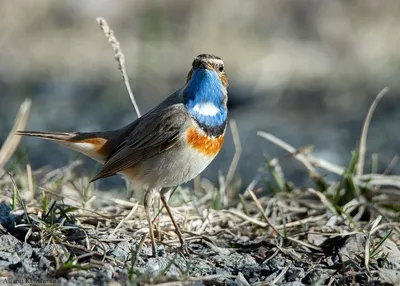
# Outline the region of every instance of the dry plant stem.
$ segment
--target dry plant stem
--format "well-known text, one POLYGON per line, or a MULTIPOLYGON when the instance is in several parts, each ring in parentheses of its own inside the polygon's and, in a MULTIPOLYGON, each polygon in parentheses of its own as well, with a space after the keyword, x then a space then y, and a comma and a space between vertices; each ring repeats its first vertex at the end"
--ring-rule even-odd
POLYGON ((231 185, 233 178, 235 172, 242 152, 242 150, 239 133, 238 132, 236 121, 232 119, 232 120, 229 121, 235 149, 235 152, 231 163, 226 177, 225 188, 225 193, 231 185))
POLYGON ((2 171, 4 166, 8 161, 11 157, 15 151, 21 139, 21 136, 16 136, 15 134, 17 130, 24 130, 28 118, 31 105, 31 100, 26 98, 21 105, 15 120, 14 125, 0 150, 0 172, 2 171))
POLYGON ((317 196, 325 206, 333 215, 338 216, 340 216, 339 215, 335 208, 332 204, 327 198, 324 194, 314 189, 310 188, 308 188, 308 192, 309 192, 317 196))
POLYGON ((386 168, 383 173, 383 175, 387 175, 393 168, 397 163, 398 161, 398 155, 396 154, 390 162, 388 166, 386 168))
MULTIPOLYGON (((78 246, 71 244, 63 242, 61 242, 61 245, 65 246, 67 248, 75 249, 86 253, 86 252, 90 251, 89 250, 81 246, 78 246)), ((104 258, 109 259, 109 260, 114 262, 121 266, 125 266, 124 262, 118 260, 113 257, 109 256, 105 256, 98 252, 91 252, 101 257, 103 257, 104 256, 104 258)))
POLYGON ((288 152, 295 158, 304 165, 309 172, 313 179, 314 178, 320 178, 319 174, 312 165, 309 161, 304 154, 298 153, 296 149, 292 146, 282 140, 271 134, 263 131, 259 131, 258 130, 257 135, 267 140, 280 147, 288 152))
POLYGON ((267 223, 273 230, 277 235, 281 236, 281 235, 270 221, 268 217, 266 216, 262 207, 259 201, 255 195, 252 190, 249 189, 247 190, 255 203, 257 208, 262 215, 265 220, 267 223))
POLYGON ((360 141, 358 159, 357 166, 357 170, 356 174, 359 176, 363 174, 363 170, 364 166, 366 149, 366 143, 369 126, 374 112, 381 98, 389 91, 389 87, 386 87, 380 91, 371 105, 366 116, 363 126, 360 141))
POLYGON ((128 215, 120 221, 120 222, 113 231, 108 237, 108 239, 110 239, 122 225, 122 224, 132 216, 138 207, 138 203, 136 203, 132 208, 128 215))
MULTIPOLYGON (((271 134, 264 132, 260 131, 256 134, 270 141, 290 153, 304 165, 311 174, 311 176, 319 176, 318 172, 316 171, 314 167, 318 167, 338 175, 341 176, 345 172, 346 168, 332 163, 327 161, 323 159, 317 158, 311 155, 306 156, 302 154, 297 154, 296 149, 287 143, 271 134)), ((390 176, 378 174, 364 174, 366 175, 354 176, 354 181, 357 186, 363 186, 367 183, 372 186, 377 186, 384 185, 396 187, 400 188, 400 176, 390 176)), ((391 161, 396 162, 397 160, 397 156, 391 161)), ((390 168, 392 167, 393 163, 390 163, 390 168)))
MULTIPOLYGON (((275 226, 276 231, 277 230, 287 229, 293 227, 294 227, 308 223, 313 222, 319 221, 327 217, 327 214, 323 214, 321 215, 313 216, 298 220, 287 223, 284 225, 279 225, 275 226)), ((235 210, 223 210, 220 212, 224 212, 240 218, 245 221, 265 228, 265 227, 269 226, 269 224, 248 216, 243 213, 239 212, 235 210)))
POLYGON ((157 286, 177 286, 188 285, 184 282, 186 281, 193 282, 201 281, 214 280, 220 278, 229 278, 234 279, 238 277, 234 275, 216 274, 215 275, 203 276, 194 277, 190 277, 185 280, 181 281, 172 281, 155 284, 151 284, 157 286))
POLYGON ((289 269, 290 265, 287 265, 281 272, 273 281, 271 284, 272 285, 276 285, 276 283, 278 283, 281 278, 286 274, 289 269))
POLYGON ((138 203, 133 203, 125 200, 119 199, 118 198, 113 200, 116 204, 126 207, 133 207, 138 203))
POLYGON ((286 237, 286 239, 296 243, 304 246, 311 249, 321 252, 323 252, 323 249, 322 248, 305 242, 291 237, 286 237))
POLYGON ((340 176, 344 173, 346 169, 343 167, 330 162, 320 158, 317 158, 311 155, 308 155, 307 158, 311 164, 315 167, 317 167, 325 170, 331 172, 340 176))
POLYGON ((33 182, 32 169, 29 163, 26 165, 27 173, 28 184, 29 198, 27 199, 32 200, 34 199, 34 191, 33 182))
POLYGON ((121 72, 123 81, 124 81, 127 90, 129 95, 138 117, 142 116, 141 115, 137 104, 131 89, 125 66, 125 56, 118 41, 115 36, 113 30, 111 30, 106 21, 103 17, 98 17, 97 22, 100 27, 104 33, 106 37, 111 44, 112 48, 113 49, 115 58, 118 63, 118 67, 121 72))
POLYGON ((239 212, 235 210, 222 210, 222 212, 226 212, 232 215, 240 218, 245 221, 259 226, 264 228, 268 226, 268 224, 253 218, 248 216, 243 213, 239 212))

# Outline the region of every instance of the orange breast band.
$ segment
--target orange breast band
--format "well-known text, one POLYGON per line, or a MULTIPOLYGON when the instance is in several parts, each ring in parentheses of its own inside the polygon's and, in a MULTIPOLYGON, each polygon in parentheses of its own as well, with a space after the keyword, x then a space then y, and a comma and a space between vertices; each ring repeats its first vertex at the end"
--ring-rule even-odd
POLYGON ((197 128, 193 126, 188 130, 187 135, 187 142, 190 146, 198 151, 203 154, 209 156, 213 156, 217 155, 221 148, 223 144, 224 139, 224 135, 222 135, 216 138, 214 138, 207 136, 205 132, 200 133, 197 129, 197 128))

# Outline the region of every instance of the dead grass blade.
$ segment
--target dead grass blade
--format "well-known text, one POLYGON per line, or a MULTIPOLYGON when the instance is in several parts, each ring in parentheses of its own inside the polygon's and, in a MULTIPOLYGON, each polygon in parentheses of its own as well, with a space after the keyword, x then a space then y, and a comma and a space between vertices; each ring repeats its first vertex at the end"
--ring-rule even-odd
POLYGON ((112 238, 117 231, 123 224, 123 223, 131 217, 137 209, 138 207, 138 203, 136 203, 132 208, 128 215, 120 221, 118 225, 116 227, 111 233, 108 237, 108 239, 112 238))
POLYGON ((317 196, 328 210, 334 215, 336 216, 340 216, 339 215, 336 209, 333 205, 324 194, 312 188, 308 188, 308 192, 309 192, 317 196))
POLYGON ((21 139, 21 136, 16 136, 15 133, 18 130, 24 130, 28 118, 31 105, 31 99, 26 99, 21 105, 15 120, 14 125, 2 147, 0 151, 0 172, 14 153, 21 139))
POLYGON ((29 200, 33 200, 34 198, 34 187, 33 182, 32 169, 30 165, 31 164, 27 164, 26 166, 27 172, 28 190, 28 198, 29 200))
POLYGON ((290 265, 288 265, 283 269, 282 270, 278 276, 272 281, 271 285, 276 285, 282 277, 286 274, 290 267, 290 265))
POLYGON ((311 177, 314 179, 320 178, 320 175, 312 165, 309 161, 304 154, 298 152, 297 149, 282 140, 271 134, 263 131, 259 131, 258 130, 257 135, 267 140, 285 150, 288 152, 301 163, 303 164, 305 168, 309 171, 311 177))
POLYGON ((386 87, 382 90, 381 90, 372 103, 369 109, 365 119, 364 122, 361 135, 358 153, 359 153, 357 165, 357 170, 356 174, 359 176, 363 174, 364 165, 365 161, 366 145, 367 136, 371 119, 372 119, 373 114, 381 98, 389 91, 389 87, 386 87))
POLYGON ((282 236, 270 221, 268 217, 266 215, 263 209, 261 204, 257 198, 252 190, 249 189, 247 190, 251 197, 255 203, 257 208, 263 217, 264 219, 267 223, 273 230, 277 235, 282 236))
POLYGON ((386 168, 383 173, 385 175, 389 174, 395 165, 397 164, 398 160, 398 155, 396 154, 392 159, 386 168))
POLYGON ((346 171, 346 168, 320 158, 317 158, 312 155, 308 155, 307 158, 311 164, 315 167, 317 167, 333 173, 340 176, 346 171))

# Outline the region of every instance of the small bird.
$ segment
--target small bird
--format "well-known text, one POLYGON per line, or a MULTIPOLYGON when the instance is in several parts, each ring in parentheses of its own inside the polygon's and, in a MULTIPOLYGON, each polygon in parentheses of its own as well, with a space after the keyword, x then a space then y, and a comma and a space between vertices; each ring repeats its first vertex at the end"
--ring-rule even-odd
POLYGON ((204 170, 216 156, 222 147, 227 123, 227 91, 228 83, 224 64, 221 58, 211 54, 199 54, 194 60, 183 87, 179 89, 150 111, 130 124, 117 130, 112 131, 85 133, 69 133, 22 131, 17 131, 17 135, 32 136, 54 141, 88 156, 104 165, 91 182, 118 174, 122 174, 135 184, 145 189, 144 205, 149 231, 153 255, 157 257, 157 252, 150 209, 155 194, 159 191, 161 200, 170 217, 179 238, 182 249, 187 247, 180 229, 174 218, 167 202, 173 188, 194 178, 204 170))

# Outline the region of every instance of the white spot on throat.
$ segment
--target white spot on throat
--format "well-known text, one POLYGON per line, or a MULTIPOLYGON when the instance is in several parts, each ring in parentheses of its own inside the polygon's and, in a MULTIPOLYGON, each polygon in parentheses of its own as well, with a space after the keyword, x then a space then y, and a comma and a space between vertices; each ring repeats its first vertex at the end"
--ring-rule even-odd
POLYGON ((209 116, 213 116, 219 113, 220 111, 220 109, 210 102, 200 102, 195 105, 193 109, 194 111, 202 115, 209 116))

